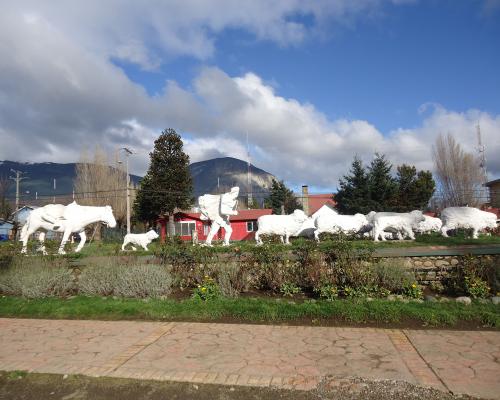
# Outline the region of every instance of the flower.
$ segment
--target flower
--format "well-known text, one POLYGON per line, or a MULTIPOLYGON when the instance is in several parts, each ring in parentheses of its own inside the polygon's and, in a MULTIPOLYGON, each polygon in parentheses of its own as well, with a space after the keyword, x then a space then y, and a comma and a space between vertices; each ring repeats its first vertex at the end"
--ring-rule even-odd
POLYGON ((417 287, 415 283, 413 285, 412 283, 412 288, 416 288, 417 287))

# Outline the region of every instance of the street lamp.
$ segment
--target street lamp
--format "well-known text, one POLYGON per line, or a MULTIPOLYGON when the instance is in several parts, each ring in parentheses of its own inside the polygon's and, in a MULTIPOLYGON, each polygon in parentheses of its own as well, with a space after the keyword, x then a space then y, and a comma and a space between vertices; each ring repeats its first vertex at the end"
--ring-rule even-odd
POLYGON ((126 215, 127 220, 126 225, 127 223, 127 234, 130 233, 130 193, 129 189, 130 183, 129 168, 128 159, 130 155, 134 154, 131 150, 125 147, 123 147, 119 149, 124 151, 126 156, 126 209, 127 217, 126 215))

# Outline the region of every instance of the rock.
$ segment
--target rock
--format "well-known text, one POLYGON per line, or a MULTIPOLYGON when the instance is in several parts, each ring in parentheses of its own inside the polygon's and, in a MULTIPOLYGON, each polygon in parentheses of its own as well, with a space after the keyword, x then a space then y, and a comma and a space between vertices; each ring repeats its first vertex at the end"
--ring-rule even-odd
POLYGON ((417 303, 424 303, 424 300, 422 299, 411 299, 412 302, 417 303))
POLYGON ((450 302, 450 299, 446 297, 441 297, 439 300, 440 302, 445 303, 450 302))
POLYGON ((423 264, 423 266, 428 268, 433 267, 433 263, 430 261, 425 261, 423 264))
POLYGON ((424 298, 425 301, 430 302, 435 302, 437 301, 435 297, 431 295, 425 295, 424 298))
POLYGON ((500 304, 500 296, 495 296, 491 298, 491 302, 496 305, 500 304))
POLYGON ((415 267, 419 267, 423 265, 422 261, 414 261, 414 265, 415 267))
POLYGON ((369 302, 373 301, 374 299, 370 297, 366 297, 366 301, 369 302))
POLYGON ((404 296, 400 294, 395 296, 397 300, 404 300, 404 296))
POLYGON ((438 260, 440 261, 438 261, 437 260, 435 264, 437 268, 438 267, 449 266, 449 262, 444 260, 438 260))
POLYGON ((391 294, 392 295, 387 296, 387 300, 391 301, 395 301, 396 300, 396 296, 391 294))
POLYGON ((478 299, 478 302, 481 304, 488 304, 489 302, 489 300, 487 299, 482 298, 478 299))
POLYGON ((450 262, 451 266, 452 264, 453 266, 458 264, 460 262, 456 259, 452 259, 450 262))
POLYGON ((63 375, 63 380, 64 380, 68 378, 68 374, 64 374, 66 375, 63 375))
POLYGON ((466 305, 470 305, 472 302, 470 298, 471 297, 464 296, 463 296, 456 298, 455 301, 462 304, 466 305))

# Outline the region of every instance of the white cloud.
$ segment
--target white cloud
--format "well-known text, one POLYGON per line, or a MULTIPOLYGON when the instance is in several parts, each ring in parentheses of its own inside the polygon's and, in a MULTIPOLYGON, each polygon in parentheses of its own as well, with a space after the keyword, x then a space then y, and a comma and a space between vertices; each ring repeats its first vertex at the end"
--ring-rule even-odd
POLYGON ((314 187, 335 188, 339 177, 346 173, 355 154, 369 161, 375 151, 386 153, 395 164, 407 162, 422 168, 431 168, 430 147, 439 133, 453 133, 467 149, 474 149, 476 123, 480 121, 490 172, 500 176, 500 116, 476 110, 457 112, 435 105, 423 106, 421 126, 398 129, 384 134, 368 121, 343 119, 331 120, 312 104, 280 96, 277 88, 266 83, 255 73, 232 77, 217 68, 203 68, 187 89, 172 81, 167 82, 162 92, 155 96, 148 95, 143 87, 134 83, 110 61, 110 57, 119 57, 151 69, 157 67, 164 57, 186 54, 202 58, 210 56, 214 51, 216 34, 227 28, 246 29, 259 39, 272 40, 284 45, 300 43, 310 32, 311 26, 302 25, 292 18, 298 14, 312 14, 319 26, 325 18, 349 19, 363 11, 375 10, 381 2, 374 0, 307 2, 221 2, 211 3, 174 2, 124 3, 111 0, 104 2, 71 3, 64 1, 7 3, 0 14, 0 159, 68 162, 78 160, 81 146, 99 143, 111 151, 122 146, 131 146, 138 154, 131 158, 132 170, 138 174, 145 171, 154 140, 164 127, 172 127, 185 134, 187 150, 193 161, 223 155, 244 158, 246 133, 249 137, 254 164, 296 185, 307 183, 314 187))

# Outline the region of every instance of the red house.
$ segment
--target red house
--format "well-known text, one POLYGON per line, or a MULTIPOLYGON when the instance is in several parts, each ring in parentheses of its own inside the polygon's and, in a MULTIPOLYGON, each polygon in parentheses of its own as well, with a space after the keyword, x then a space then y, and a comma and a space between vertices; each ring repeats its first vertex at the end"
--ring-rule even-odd
MULTIPOLYGON (((253 240, 257 229, 257 220, 260 216, 272 214, 272 209, 257 209, 253 210, 238 210, 239 215, 231 216, 230 221, 233 232, 230 239, 236 241, 247 240, 253 240)), ((201 213, 189 212, 177 212, 174 217, 175 235, 179 235, 182 240, 190 241, 192 238, 192 232, 196 230, 200 242, 205 241, 210 229, 210 222, 205 220, 201 220, 201 213)), ((166 227, 168 217, 163 217, 157 220, 161 227, 160 235, 162 243, 165 239, 167 230, 166 227)), ((225 231, 220 229, 214 240, 222 240, 224 236, 225 231)))

